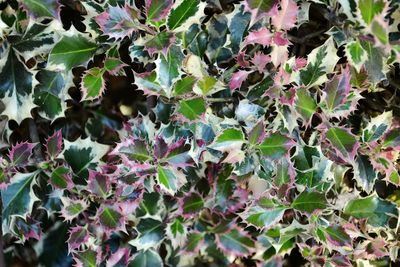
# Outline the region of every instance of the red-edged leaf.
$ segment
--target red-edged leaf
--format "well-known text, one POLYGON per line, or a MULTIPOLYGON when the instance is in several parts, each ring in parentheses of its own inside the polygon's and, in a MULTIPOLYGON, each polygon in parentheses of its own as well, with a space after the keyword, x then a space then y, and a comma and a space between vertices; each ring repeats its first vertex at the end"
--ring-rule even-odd
POLYGON ((47 155, 52 159, 56 158, 61 152, 62 150, 62 132, 63 131, 59 130, 55 132, 54 133, 54 134, 46 139, 46 145, 45 143, 46 151, 47 155))
POLYGON ((10 160, 12 165, 17 166, 26 165, 29 161, 29 160, 32 155, 32 150, 37 145, 33 143, 23 142, 22 143, 18 143, 12 146, 9 152, 8 156, 10 160))

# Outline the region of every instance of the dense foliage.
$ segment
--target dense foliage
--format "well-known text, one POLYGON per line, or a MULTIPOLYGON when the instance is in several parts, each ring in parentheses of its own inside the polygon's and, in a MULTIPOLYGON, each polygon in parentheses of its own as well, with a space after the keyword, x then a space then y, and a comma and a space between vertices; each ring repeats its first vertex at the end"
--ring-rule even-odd
POLYGON ((400 33, 400 2, 383 0, 206 0, 83 0, 2 0, 0 4, 0 93, 1 135, 0 178, 4 256, 7 266, 23 263, 28 266, 119 266, 142 267, 180 266, 376 266, 387 266, 399 259, 399 233, 400 177, 399 171, 400 131, 399 89, 400 33))

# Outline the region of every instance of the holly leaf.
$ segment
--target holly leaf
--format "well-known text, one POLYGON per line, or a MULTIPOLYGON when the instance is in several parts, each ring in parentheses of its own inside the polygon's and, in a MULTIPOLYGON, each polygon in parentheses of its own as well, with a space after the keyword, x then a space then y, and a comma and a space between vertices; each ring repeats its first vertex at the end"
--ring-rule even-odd
POLYGON ((250 254, 254 251, 255 243, 248 234, 235 228, 225 233, 219 234, 216 236, 217 240, 217 246, 225 253, 229 255, 242 256, 246 256, 250 254))
POLYGON ((382 12, 385 6, 385 5, 384 1, 380 0, 360 0, 358 3, 358 8, 360 12, 362 20, 368 25, 371 23, 375 16, 382 12))
POLYGON ((51 158, 52 159, 56 158, 61 152, 62 150, 63 139, 62 138, 62 131, 60 130, 56 131, 55 130, 54 134, 48 137, 45 144, 47 156, 51 158))
POLYGON ((350 64, 358 71, 356 72, 360 72, 362 66, 363 66, 367 59, 367 53, 363 48, 358 40, 350 42, 348 42, 345 47, 345 49, 346 55, 349 60, 350 64))
POLYGON ((46 70, 42 70, 38 72, 37 77, 39 84, 35 86, 34 91, 34 103, 39 106, 39 111, 42 116, 49 119, 54 120, 59 117, 64 115, 64 110, 67 108, 64 102, 65 98, 65 82, 62 73, 58 72, 54 72, 46 70))
POLYGON ((148 250, 140 251, 136 254, 134 256, 133 260, 129 263, 128 267, 160 267, 164 266, 161 258, 158 253, 151 249, 148 250))
POLYGON ((54 170, 50 176, 50 182, 53 186, 62 190, 65 189, 70 189, 74 187, 74 183, 72 181, 71 172, 70 174, 70 169, 63 166, 60 166, 55 169, 54 170))
POLYGON ((193 192, 192 192, 181 198, 180 202, 180 206, 181 210, 183 216, 188 217, 194 216, 195 215, 201 211, 204 205, 204 202, 202 196, 197 193, 193 192))
MULTIPOLYGON (((9 48, 1 54, 0 65, 0 98, 6 108, 2 112, 2 114, 7 116, 11 120, 15 120, 19 125, 23 119, 31 117, 31 110, 35 107, 32 96, 33 86, 33 76, 32 72, 28 70, 23 62, 21 62, 18 56, 13 48, 9 48)), ((8 46, 3 44, 4 48, 8 46)))
POLYGON ((153 24, 158 24, 155 22, 158 22, 166 18, 173 4, 173 0, 147 0, 146 3, 146 9, 147 21, 148 21, 153 24))
POLYGON ((373 226, 378 227, 382 227, 386 226, 391 218, 395 218, 397 221, 398 215, 398 210, 397 206, 393 203, 389 201, 384 200, 374 195, 364 198, 349 200, 343 211, 345 215, 351 216, 358 219, 367 219, 367 223, 373 226))
POLYGON ((275 27, 277 31, 281 30, 288 30, 294 27, 296 23, 297 19, 298 9, 297 4, 295 1, 291 0, 282 0, 280 3, 281 8, 278 13, 277 15, 272 16, 272 23, 275 27))
POLYGON ((246 211, 242 215, 247 222, 257 227, 263 228, 267 229, 277 224, 282 218, 287 207, 280 205, 275 204, 272 200, 268 199, 259 200, 260 205, 255 205, 251 207, 246 211))
POLYGON ((316 102, 313 97, 309 94, 308 90, 304 88, 299 88, 296 92, 296 98, 295 107, 302 117, 305 123, 305 125, 309 125, 311 121, 311 119, 313 115, 316 111, 317 110, 317 106, 316 102))
POLYGON ((179 27, 183 25, 188 19, 195 16, 195 15, 198 11, 200 7, 200 0, 185 0, 181 1, 178 1, 179 5, 172 9, 168 17, 167 24, 169 30, 173 31, 178 29, 179 31, 179 27))
POLYGON ((273 133, 265 138, 263 142, 259 145, 257 146, 261 151, 263 156, 273 159, 277 159, 288 153, 288 152, 290 148, 293 144, 292 140, 285 136, 279 133, 273 133))
POLYGON ((359 146, 359 143, 354 135, 347 129, 336 127, 331 127, 326 133, 326 137, 332 146, 342 157, 351 161, 353 160, 359 146))
POLYGON ((323 45, 319 47, 314 49, 308 56, 307 62, 308 62, 306 67, 300 70, 299 76, 300 80, 300 83, 308 88, 312 87, 316 85, 320 85, 325 82, 327 78, 326 74, 332 72, 339 58, 336 54, 337 51, 334 45, 333 38, 329 38, 323 45))
POLYGON ((59 5, 57 0, 23 0, 23 5, 28 9, 29 13, 30 13, 36 17, 58 17, 59 9, 59 5))
POLYGON ((18 143, 12 146, 9 152, 8 156, 13 166, 20 166, 27 165, 31 156, 32 156, 32 151, 36 144, 25 142, 21 142, 23 143, 18 143))
POLYGON ((324 194, 319 192, 306 190, 299 194, 296 198, 292 203, 292 208, 296 209, 296 210, 310 214, 316 211, 317 210, 325 209, 327 206, 327 201, 324 194))
POLYGON ((100 97, 104 92, 106 87, 105 86, 105 81, 103 77, 104 73, 104 70, 97 67, 95 67, 88 70, 83 74, 81 88, 82 96, 82 100, 93 100, 100 97))
POLYGON ((199 97, 200 98, 196 98, 187 100, 183 100, 178 103, 177 108, 177 112, 181 114, 187 119, 191 121, 195 120, 200 118, 200 117, 206 110, 205 102, 203 98, 199 97))
POLYGON ((139 249, 147 249, 152 248, 156 246, 164 239, 165 233, 165 228, 164 224, 160 221, 152 218, 145 218, 140 220, 140 221, 136 228, 139 234, 138 238, 129 242, 131 245, 135 246, 139 249))
MULTIPOLYGON (((169 48, 175 41, 175 34, 170 32, 161 32, 156 35, 145 43, 145 48, 152 57, 156 52, 161 52, 165 55, 167 55, 169 48)), ((168 58, 169 61, 172 58, 168 58)))
POLYGON ((2 212, 3 224, 2 222, 3 233, 7 233, 9 228, 9 224, 13 216, 18 215, 25 217, 32 210, 34 202, 38 200, 34 193, 32 189, 33 184, 38 172, 34 172, 30 173, 16 173, 11 179, 10 183, 6 189, 1 190, 2 208, 2 212))
POLYGON ((372 192, 375 181, 377 178, 377 174, 374 169, 370 161, 368 156, 362 155, 357 155, 354 165, 354 177, 357 182, 363 189, 365 191, 369 194, 372 192))
POLYGON ((345 104, 349 94, 351 88, 350 81, 351 77, 350 74, 350 70, 347 66, 340 75, 335 75, 330 81, 326 83, 324 90, 325 95, 324 102, 326 108, 326 112, 330 115, 334 116, 335 110, 345 104))
POLYGON ((93 55, 97 49, 97 45, 81 35, 78 34, 73 36, 65 36, 55 45, 50 53, 48 63, 56 66, 61 69, 69 71, 74 67, 82 65, 86 63, 93 55))

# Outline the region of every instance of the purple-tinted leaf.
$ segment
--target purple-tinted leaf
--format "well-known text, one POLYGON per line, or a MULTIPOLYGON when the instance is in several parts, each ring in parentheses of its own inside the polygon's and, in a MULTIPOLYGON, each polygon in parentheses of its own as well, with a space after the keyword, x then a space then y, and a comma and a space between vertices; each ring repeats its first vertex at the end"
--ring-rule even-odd
POLYGON ((293 146, 293 141, 287 137, 279 133, 274 133, 269 136, 267 136, 264 140, 258 147, 261 151, 263 156, 265 156, 272 159, 277 159, 288 153, 289 149, 293 146))
POLYGON ((25 142, 21 142, 23 143, 18 143, 12 146, 9 152, 8 156, 10 160, 12 165, 17 166, 19 166, 24 165, 28 163, 30 158, 32 155, 32 151, 36 144, 25 142))
POLYGON ((69 237, 68 242, 67 240, 69 252, 71 252, 77 249, 78 249, 89 240, 89 233, 86 227, 78 226, 74 226, 76 227, 72 227, 69 232, 69 237))
POLYGON ((61 130, 57 130, 59 131, 53 132, 55 133, 47 138, 49 139, 46 139, 46 151, 48 156, 52 159, 56 158, 61 152, 62 150, 62 134, 61 130))
POLYGON ((87 187, 89 192, 97 196, 106 199, 109 194, 111 184, 110 177, 99 172, 91 170, 89 170, 89 174, 88 183, 87 187))
POLYGON ((171 45, 175 42, 175 34, 170 32, 161 32, 145 43, 145 47, 148 52, 149 52, 150 56, 152 56, 157 52, 161 52, 165 55, 167 55, 168 50, 171 45))
POLYGON ((330 81, 326 83, 324 90, 325 94, 325 99, 324 101, 326 105, 327 109, 329 113, 333 113, 335 109, 346 103, 347 98, 351 87, 350 82, 351 78, 350 73, 350 69, 347 65, 347 67, 341 71, 343 72, 339 75, 335 75, 330 81))
POLYGON ((229 255, 242 256, 246 256, 250 254, 254 251, 255 244, 250 235, 249 235, 243 231, 234 228, 225 233, 216 235, 218 247, 225 253, 229 255))
POLYGON ((55 169, 52 173, 50 177, 50 183, 55 187, 61 189, 70 189, 74 187, 74 184, 72 180, 72 174, 70 169, 64 166, 60 166, 55 169))
POLYGON ((166 18, 173 4, 173 0, 146 0, 146 6, 145 4, 146 10, 147 20, 155 22, 158 21, 162 20, 166 18))
POLYGON ((202 196, 197 193, 193 192, 186 194, 183 198, 180 199, 180 207, 182 215, 186 217, 190 217, 195 215, 201 211, 204 205, 204 201, 202 197, 202 196))
POLYGON ((254 145, 261 143, 264 140, 265 136, 265 129, 264 122, 261 120, 252 128, 248 135, 249 144, 254 145))

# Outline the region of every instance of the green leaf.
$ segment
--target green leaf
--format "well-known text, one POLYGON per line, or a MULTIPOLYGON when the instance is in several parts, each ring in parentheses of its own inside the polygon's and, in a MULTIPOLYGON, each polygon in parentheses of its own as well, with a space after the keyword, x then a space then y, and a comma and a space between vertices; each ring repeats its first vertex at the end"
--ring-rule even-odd
POLYGON ((157 174, 158 182, 162 185, 169 191, 173 193, 176 192, 177 188, 177 179, 172 170, 168 168, 164 168, 160 166, 158 166, 157 169, 157 174))
POLYGON ((392 125, 393 116, 391 111, 387 112, 385 112, 377 116, 372 118, 365 128, 362 133, 362 140, 365 142, 369 142, 376 141, 382 137, 392 125))
POLYGON ((379 48, 375 47, 374 44, 368 41, 362 41, 361 44, 363 48, 367 53, 367 60, 365 64, 366 69, 367 69, 369 81, 370 82, 375 86, 381 81, 385 79, 385 75, 383 71, 384 64, 383 61, 383 51, 379 48))
POLYGON ((96 267, 97 265, 97 252, 93 251, 95 250, 88 249, 86 251, 80 252, 76 254, 77 259, 79 260, 80 266, 85 267, 96 267))
POLYGON ((50 119, 54 119, 62 115, 65 108, 64 101, 64 87, 65 83, 62 74, 59 72, 54 72, 46 70, 42 70, 37 74, 37 79, 40 83, 35 87, 34 92, 34 104, 38 105, 42 115, 50 119))
POLYGON ((311 214, 312 213, 316 210, 319 209, 325 209, 327 206, 327 201, 324 194, 319 192, 311 191, 302 191, 304 192, 300 193, 292 203, 292 208, 296 209, 297 210, 311 214))
POLYGON ((360 71, 362 66, 365 62, 367 59, 367 54, 365 50, 362 47, 359 41, 358 40, 347 43, 345 47, 346 55, 349 60, 349 61, 353 67, 355 67, 358 72, 360 71))
POLYGON ((248 134, 248 140, 251 145, 255 145, 259 143, 263 140, 264 132, 265 132, 264 128, 264 124, 263 119, 256 124, 248 134))
POLYGON ((232 128, 230 128, 223 130, 223 131, 216 139, 213 144, 209 146, 210 148, 224 152, 230 151, 236 149, 240 149, 240 148, 244 142, 245 141, 243 132, 240 130, 232 128))
POLYGON ((193 192, 188 195, 182 198, 182 214, 185 215, 190 215, 195 214, 202 210, 204 203, 203 198, 197 193, 193 192))
POLYGON ((290 147, 292 142, 291 141, 288 137, 284 136, 279 133, 274 133, 269 136, 265 138, 265 139, 258 147, 261 151, 263 156, 269 157, 269 158, 273 159, 277 159, 288 153, 290 147))
POLYGON ((73 142, 65 141, 65 147, 62 154, 64 158, 69 164, 76 175, 87 176, 88 172, 87 168, 91 167, 92 162, 95 166, 105 154, 108 150, 108 146, 97 143, 90 140, 90 137, 85 139, 78 139, 73 142))
POLYGON ((194 252, 198 249, 200 244, 201 244, 204 239, 204 237, 205 233, 201 232, 203 233, 190 232, 188 235, 186 243, 184 249, 187 252, 194 252))
POLYGON ((103 93, 105 90, 105 81, 103 77, 104 71, 104 70, 97 67, 95 67, 86 71, 83 76, 82 79, 81 89, 82 93, 82 99, 85 100, 93 100, 100 97, 103 93))
POLYGON ((284 213, 287 208, 285 207, 274 207, 267 209, 261 208, 263 207, 254 206, 249 209, 249 210, 245 212, 245 220, 249 223, 255 226, 268 228, 273 226, 279 222, 282 218, 284 213))
POLYGON ((101 225, 107 229, 114 230, 115 230, 120 227, 121 224, 122 214, 113 207, 111 206, 106 206, 101 208, 100 207, 100 211, 98 215, 97 214, 98 218, 100 225, 101 225))
POLYGON ((8 232, 8 225, 11 220, 11 216, 18 215, 24 216, 28 213, 30 213, 33 207, 33 204, 37 199, 32 189, 32 183, 39 172, 35 172, 31 173, 17 173, 11 178, 11 182, 6 189, 1 190, 1 196, 3 207, 2 213, 3 223, 3 229, 4 233, 8 232))
POLYGON ((384 138, 383 145, 386 148, 390 147, 395 148, 396 148, 400 147, 400 128, 395 128, 388 131, 388 132, 384 138))
POLYGON ((326 84, 324 90, 325 94, 324 104, 326 104, 327 111, 334 116, 334 110, 346 104, 346 101, 349 96, 350 91, 351 87, 350 82, 351 77, 350 76, 350 71, 348 67, 342 70, 341 75, 336 75, 328 82, 326 84))
POLYGON ((354 135, 350 133, 350 131, 345 129, 336 127, 331 127, 326 133, 326 137, 329 141, 332 146, 344 157, 349 160, 353 160, 358 148, 359 144, 356 139, 354 135))
POLYGON ((358 7, 360 11, 361 15, 362 18, 367 25, 369 25, 372 21, 376 15, 382 12, 385 6, 385 4, 383 0, 376 0, 378 1, 372 0, 360 0, 358 3, 358 7))
POLYGON ((151 56, 155 53, 158 52, 163 52, 163 54, 167 54, 169 48, 175 40, 175 36, 173 33, 169 32, 161 32, 156 35, 145 43, 146 50, 148 51, 151 56))
POLYGON ((374 35, 382 44, 386 45, 389 41, 388 32, 387 33, 387 28, 385 28, 386 24, 385 26, 381 25, 378 21, 373 21, 372 23, 371 30, 374 35))
POLYGON ((217 82, 217 79, 213 77, 209 76, 206 76, 202 78, 204 79, 199 80, 197 84, 201 91, 203 95, 209 95, 209 94, 212 90, 217 82))
POLYGON ((329 38, 324 45, 314 49, 308 56, 308 63, 306 67, 300 70, 299 79, 300 77, 300 84, 304 85, 308 88, 317 85, 321 84, 327 80, 326 74, 332 72, 339 58, 336 54, 337 51, 334 45, 333 39, 329 38))
POLYGON ((70 170, 67 168, 63 166, 59 166, 61 167, 57 167, 52 173, 50 177, 50 183, 56 187, 62 189, 72 188, 73 186, 73 184, 70 175, 70 170))
POLYGON ((180 72, 180 67, 182 63, 183 59, 183 55, 179 47, 173 46, 169 48, 166 57, 161 54, 157 72, 157 78, 161 86, 163 86, 167 97, 171 97, 172 93, 170 88, 172 87, 174 80, 179 76, 180 72))
POLYGON ((218 245, 225 253, 230 254, 237 256, 242 256, 250 254, 254 250, 255 244, 253 240, 246 234, 236 229, 232 229, 226 233, 221 234, 217 235, 218 245))
POLYGON ((199 9, 200 0, 183 0, 178 7, 175 8, 171 10, 169 15, 168 18, 167 24, 168 28, 172 31, 176 29, 180 26, 191 17, 195 15, 199 9))
POLYGON ((310 95, 307 89, 303 88, 299 88, 296 94, 297 98, 295 106, 297 111, 300 113, 306 122, 306 124, 308 124, 313 115, 316 111, 317 110, 317 106, 316 102, 310 95))
POLYGON ((149 152, 145 141, 144 140, 136 139, 128 139, 124 142, 120 143, 113 152, 114 154, 121 153, 127 156, 129 160, 144 162, 152 159, 152 157, 149 152))
POLYGON ((354 166, 354 177, 358 183, 363 189, 365 191, 369 194, 372 192, 375 180, 377 179, 377 174, 374 169, 370 161, 368 156, 362 155, 357 155, 357 157, 354 166))
POLYGON ((146 1, 146 6, 147 20, 153 23, 159 21, 163 19, 167 16, 167 12, 168 12, 173 2, 172 0, 150 0, 146 1))
POLYGON ((336 225, 328 226, 327 228, 323 229, 324 234, 327 239, 333 246, 338 247, 346 247, 352 249, 352 240, 350 236, 345 232, 343 227, 339 225, 335 224, 336 225))
POLYGON ((56 66, 62 65, 65 70, 71 70, 73 67, 85 64, 89 59, 91 59, 97 48, 96 44, 89 41, 81 35, 75 35, 70 37, 64 36, 53 48, 49 56, 48 64, 58 65, 56 66))
POLYGON ((177 112, 181 114, 186 118, 192 121, 197 119, 206 111, 205 102, 203 98, 200 97, 198 98, 187 100, 183 100, 179 102, 177 108, 177 112))
POLYGON ((275 1, 273 0, 246 0, 247 4, 250 9, 256 10, 256 16, 258 16, 271 10, 271 9, 275 3, 275 1))
POLYGON ((35 106, 33 103, 32 95, 33 87, 32 80, 33 82, 33 75, 19 59, 14 49, 10 48, 1 55, 1 59, 0 64, 1 68, 0 73, 0 97, 5 107, 2 114, 7 116, 10 120, 14 120, 19 124, 22 120, 31 116, 31 111, 35 106))
POLYGON ((151 248, 157 246, 160 241, 164 238, 165 232, 165 227, 161 221, 153 219, 154 218, 144 218, 146 219, 141 219, 139 223, 136 227, 139 233, 139 237, 131 242, 129 242, 133 245, 137 245, 144 248, 151 248))
POLYGON ((129 263, 128 267, 164 267, 163 262, 161 258, 158 253, 150 249, 151 250, 140 251, 134 256, 133 260, 129 263))
POLYGON ((192 91, 195 83, 196 82, 196 78, 192 76, 187 76, 175 82, 175 83, 173 87, 173 95, 175 96, 179 96, 192 91))
POLYGON ((373 226, 380 227, 387 225, 390 218, 398 219, 398 210, 397 206, 393 203, 389 201, 383 200, 376 196, 369 196, 369 197, 358 199, 349 200, 344 209, 344 214, 351 216, 358 219, 367 219, 367 223, 373 226))
POLYGON ((24 0, 22 5, 25 5, 30 13, 37 17, 57 17, 57 15, 58 1, 50 0, 24 0))

